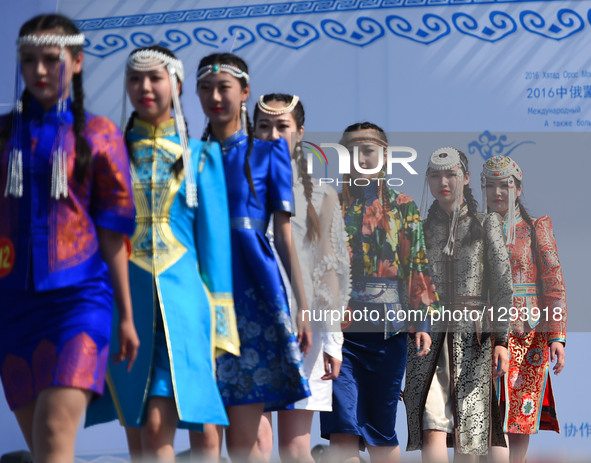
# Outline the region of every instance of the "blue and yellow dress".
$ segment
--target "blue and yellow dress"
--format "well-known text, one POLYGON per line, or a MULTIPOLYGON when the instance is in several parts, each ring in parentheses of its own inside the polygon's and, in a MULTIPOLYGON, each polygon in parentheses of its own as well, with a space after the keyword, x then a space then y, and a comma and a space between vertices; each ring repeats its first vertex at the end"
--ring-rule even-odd
POLYGON ((232 263, 235 305, 241 346, 241 356, 224 355, 218 358, 218 384, 226 406, 264 402, 268 410, 282 407, 310 395, 308 383, 303 374, 302 358, 296 338, 292 331, 289 308, 285 290, 274 254, 265 235, 271 213, 277 211, 292 212, 291 170, 290 157, 286 142, 282 139, 272 142, 254 139, 249 161, 255 194, 250 189, 245 172, 248 137, 241 129, 222 143, 223 160, 229 201, 232 247, 232 263))
MULTIPOLYGON (((226 425, 228 421, 215 379, 214 360, 216 354, 228 351, 231 358, 239 354, 239 343, 235 320, 232 292, 229 214, 219 144, 190 140, 191 161, 197 184, 198 207, 187 208, 184 169, 176 176, 171 167, 183 155, 173 118, 156 127, 137 119, 127 135, 131 149, 132 179, 137 212, 135 232, 131 239, 130 280, 135 322, 141 345, 137 360, 130 373, 121 365, 110 365, 108 378, 113 400, 122 423, 129 426, 142 426, 149 396, 174 397, 179 418, 178 427, 201 431, 203 423, 226 425)), ((119 348, 113 341, 112 352, 119 348)))
MULTIPOLYGON (((109 349, 113 295, 108 269, 100 253, 97 227, 131 235, 134 225, 134 211, 127 154, 121 133, 109 119, 87 113, 83 135, 91 150, 91 162, 84 181, 80 183, 75 179, 76 139, 72 129, 73 115, 67 99, 67 110, 59 116, 55 106, 45 111, 40 103, 32 98, 23 114, 19 132, 15 131, 0 154, 0 289, 0 372, 9 408, 14 410, 33 402, 41 391, 50 387, 74 387, 102 394, 109 349), (22 147, 23 183, 23 196, 18 198, 3 195, 7 179, 9 151, 15 146, 22 147), (50 197, 53 153, 61 141, 61 148, 67 153, 67 197, 57 200, 50 197)), ((0 131, 8 119, 3 116, 0 120, 0 131)))

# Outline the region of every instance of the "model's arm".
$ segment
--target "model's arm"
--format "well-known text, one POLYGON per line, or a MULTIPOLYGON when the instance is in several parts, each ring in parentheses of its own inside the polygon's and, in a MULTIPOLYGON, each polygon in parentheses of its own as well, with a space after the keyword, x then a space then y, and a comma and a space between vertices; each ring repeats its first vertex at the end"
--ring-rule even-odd
POLYGON ((498 214, 493 213, 486 216, 483 225, 485 236, 486 255, 485 266, 488 266, 486 273, 489 277, 489 297, 491 305, 493 318, 492 323, 495 342, 493 353, 493 377, 502 377, 508 370, 509 363, 508 350, 508 343, 510 323, 508 319, 501 317, 499 307, 511 307, 513 302, 513 285, 511 267, 509 257, 505 243, 501 222, 498 214))
POLYGON ((97 227, 97 232, 101 253, 108 267, 114 293, 115 300, 119 313, 119 325, 118 329, 119 343, 119 351, 114 356, 115 364, 128 359, 128 365, 127 370, 130 371, 136 358, 139 345, 139 339, 134 326, 130 291, 129 286, 128 261, 127 248, 125 244, 125 235, 105 228, 97 227))
POLYGON ((417 357, 423 357, 429 354, 432 341, 429 331, 430 327, 430 316, 431 310, 438 309, 439 300, 430 276, 430 270, 428 262, 422 222, 418 208, 412 199, 405 195, 399 194, 397 200, 400 204, 400 208, 402 215, 402 227, 399 233, 401 254, 401 265, 404 261, 408 267, 405 271, 407 278, 408 295, 410 307, 416 310, 422 309, 423 319, 414 323, 416 333, 414 337, 417 357))
POLYGON ((305 315, 308 310, 308 306, 303 285, 301 270, 293 242, 291 238, 291 234, 290 213, 282 211, 276 211, 273 218, 274 222, 274 237, 276 249, 289 279, 298 309, 297 319, 298 341, 302 351, 306 356, 310 349, 312 341, 312 335, 310 325, 310 319, 309 315, 305 315))
MULTIPOLYGON (((347 248, 347 239, 339 200, 335 190, 329 187, 325 187, 322 204, 318 215, 320 224, 320 235, 317 239, 317 244, 313 268, 302 270, 312 272, 313 291, 312 310, 322 312, 321 323, 313 322, 313 329, 321 330, 322 347, 324 360, 325 373, 321 379, 326 380, 337 379, 342 361, 342 351, 343 337, 341 329, 342 315, 348 304, 351 289, 350 274, 350 259, 347 248)), ((317 316, 312 320, 318 320, 317 316)))
POLYGON ((538 303, 546 309, 543 329, 548 330, 548 336, 551 362, 555 363, 553 368, 554 374, 559 374, 565 366, 565 355, 567 312, 566 292, 562 270, 558 255, 557 245, 554 236, 551 220, 549 216, 543 216, 536 220, 535 229, 538 245, 538 251, 539 255, 537 261, 540 266, 538 270, 540 278, 543 284, 543 299, 538 303))

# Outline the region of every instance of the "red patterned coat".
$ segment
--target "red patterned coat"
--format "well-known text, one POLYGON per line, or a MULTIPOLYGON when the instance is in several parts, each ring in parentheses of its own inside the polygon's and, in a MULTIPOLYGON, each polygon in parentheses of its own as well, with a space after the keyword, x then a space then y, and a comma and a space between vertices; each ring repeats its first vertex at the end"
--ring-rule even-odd
POLYGON ((519 434, 533 434, 540 430, 553 430, 559 432, 559 428, 549 371, 549 344, 555 341, 566 343, 566 333, 567 311, 565 285, 550 217, 544 216, 533 220, 537 241, 537 250, 532 249, 531 229, 517 211, 516 243, 508 246, 510 256, 514 287, 514 296, 513 305, 519 311, 513 312, 517 319, 512 321, 509 344, 510 356, 510 365, 508 373, 503 379, 503 384, 499 391, 501 403, 505 410, 504 431, 519 434))

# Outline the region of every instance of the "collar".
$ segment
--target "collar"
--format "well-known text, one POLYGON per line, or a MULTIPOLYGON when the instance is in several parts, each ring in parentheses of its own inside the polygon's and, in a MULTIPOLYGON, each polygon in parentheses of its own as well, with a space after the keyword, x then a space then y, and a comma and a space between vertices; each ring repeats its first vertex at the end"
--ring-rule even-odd
MULTIPOLYGON (((519 224, 522 220, 522 216, 520 210, 519 205, 517 204, 514 211, 515 217, 515 224, 519 224)), ((509 223, 509 213, 507 213, 503 218, 503 226, 504 236, 507 236, 509 223)))
MULTIPOLYGON (((350 187, 351 194, 354 198, 361 199, 372 201, 378 197, 378 181, 370 181, 369 185, 358 186, 354 184, 350 187)), ((384 179, 380 180, 384 182, 384 179)))
MULTIPOLYGON (((518 203, 515 207, 514 211, 516 222, 517 222, 521 219, 521 215, 519 206, 518 203)), ((503 223, 506 225, 508 221, 509 217, 509 213, 508 213, 504 215, 503 219, 503 223)))
MULTIPOLYGON (((443 210, 437 201, 437 206, 434 212, 435 218, 441 221, 447 221, 451 220, 452 216, 443 210)), ((459 215, 459 219, 462 219, 467 216, 468 210, 467 203, 464 202, 460 209, 459 215)))
MULTIPOLYGON (((31 97, 29 104, 24 114, 24 118, 31 120, 56 120, 58 116, 57 109, 57 104, 54 105, 46 110, 40 102, 33 97, 31 97)), ((65 123, 73 123, 72 104, 71 100, 69 97, 66 101, 66 111, 61 115, 65 123)))
POLYGON ((212 135, 210 137, 211 140, 216 141, 220 144, 221 148, 224 153, 228 151, 232 148, 241 144, 248 140, 248 136, 243 129, 240 129, 234 133, 227 138, 223 141, 220 141, 212 135))
POLYGON ((162 123, 155 127, 150 123, 143 121, 136 117, 134 119, 133 129, 138 135, 143 136, 149 138, 155 138, 168 137, 173 136, 177 134, 174 118, 172 118, 162 123))

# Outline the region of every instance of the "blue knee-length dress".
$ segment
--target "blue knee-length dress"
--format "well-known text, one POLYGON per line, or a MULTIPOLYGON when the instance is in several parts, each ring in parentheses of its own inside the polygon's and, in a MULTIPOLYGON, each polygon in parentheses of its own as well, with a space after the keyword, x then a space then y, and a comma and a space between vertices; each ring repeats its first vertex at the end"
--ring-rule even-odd
POLYGON ((310 395, 309 386, 302 369, 302 357, 292 328, 287 297, 276 260, 265 234, 271 214, 276 211, 292 212, 291 168, 289 151, 284 139, 271 142, 254 139, 249 162, 256 197, 251 191, 245 172, 248 138, 244 131, 240 130, 221 143, 228 196, 231 228, 233 285, 234 300, 241 347, 241 357, 225 354, 217 359, 218 384, 225 406, 265 402, 268 410, 284 406, 310 395))

